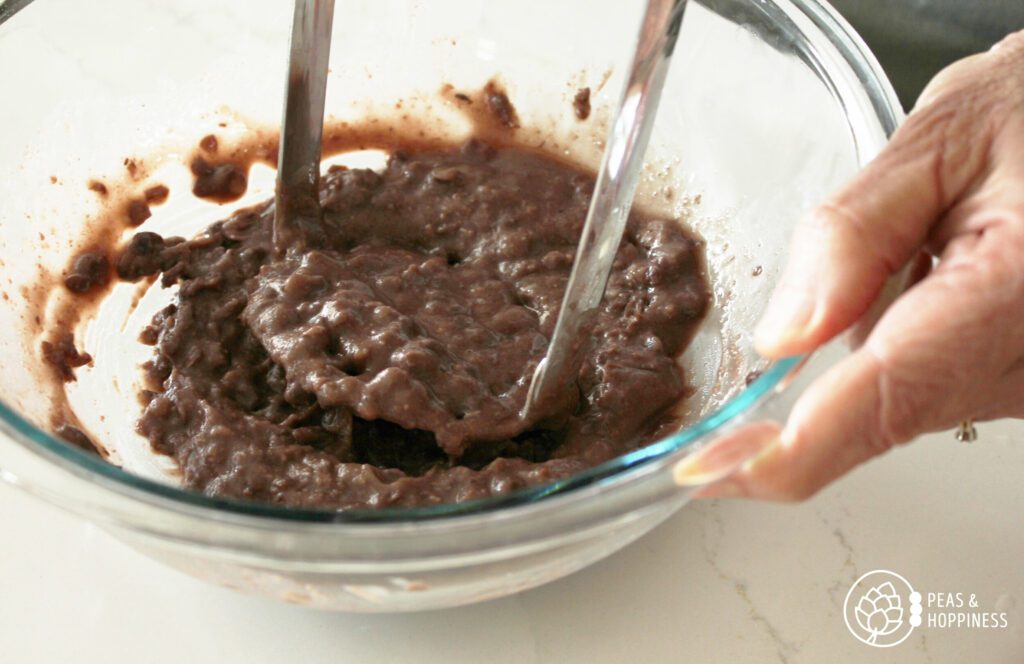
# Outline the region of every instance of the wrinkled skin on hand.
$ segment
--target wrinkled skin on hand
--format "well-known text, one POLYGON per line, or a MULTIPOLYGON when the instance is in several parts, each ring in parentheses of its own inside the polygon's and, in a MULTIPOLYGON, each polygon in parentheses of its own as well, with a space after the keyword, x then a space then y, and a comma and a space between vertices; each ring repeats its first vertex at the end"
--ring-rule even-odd
POLYGON ((961 420, 1024 417, 1024 32, 1010 36, 989 52, 960 61, 938 75, 921 96, 914 111, 879 156, 856 177, 800 222, 793 241, 790 261, 756 334, 757 349, 769 359, 808 352, 850 329, 856 349, 803 393, 776 441, 732 478, 702 491, 703 496, 739 496, 778 500, 802 500, 864 461, 926 433, 952 428, 961 420), (864 318, 888 278, 908 265, 916 266, 919 280, 893 303, 873 326, 864 318))

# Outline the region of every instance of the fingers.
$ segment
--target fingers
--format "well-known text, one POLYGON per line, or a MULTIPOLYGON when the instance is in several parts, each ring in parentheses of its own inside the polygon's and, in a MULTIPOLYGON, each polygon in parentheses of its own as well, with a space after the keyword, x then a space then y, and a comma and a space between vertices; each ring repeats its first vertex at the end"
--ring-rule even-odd
POLYGON ((881 369, 869 352, 858 351, 815 383, 799 402, 777 443, 733 476, 702 491, 700 497, 741 497, 780 501, 804 500, 825 485, 882 450, 889 444, 878 431, 876 412, 883 400, 877 379, 881 369), (852 395, 856 403, 842 403, 852 395), (855 433, 857 440, 851 441, 855 433))
POLYGON ((765 356, 774 358, 811 351, 848 327, 870 308, 889 276, 900 270, 924 243, 933 224, 967 191, 984 169, 991 137, 985 89, 962 91, 962 82, 970 79, 970 70, 985 69, 984 58, 960 63, 957 75, 948 79, 949 91, 938 85, 930 92, 931 100, 896 132, 890 144, 855 178, 799 223, 791 246, 789 263, 755 335, 757 349, 765 356))
POLYGON ((732 495, 781 500, 803 499, 862 462, 920 434, 951 427, 961 420, 1024 415, 1024 185, 1024 33, 1019 33, 988 54, 960 62, 935 79, 920 100, 916 111, 872 164, 801 223, 794 238, 791 258, 777 291, 755 336, 759 351, 770 358, 809 351, 857 322, 864 345, 816 381, 801 397, 777 439, 741 471, 699 492, 703 496, 732 495), (888 278, 915 257, 923 246, 942 259, 929 275, 927 261, 920 262, 922 280, 900 297, 871 330, 874 318, 867 315, 888 278))
POLYGON ((994 225, 1005 224, 1024 224, 1024 161, 1022 151, 1024 147, 1024 62, 1022 62, 1020 111, 1001 123, 999 133, 995 136, 990 150, 989 161, 983 184, 969 194, 967 198, 956 206, 930 234, 926 247, 935 255, 940 254, 950 241, 957 237, 969 234, 984 234, 994 225))
POLYGON ((903 280, 890 280, 869 310, 857 320, 855 324, 850 328, 846 338, 848 345, 854 349, 860 348, 885 312, 887 306, 900 295, 927 277, 933 267, 935 258, 925 251, 919 251, 917 255, 909 261, 903 280))
POLYGON ((782 425, 772 421, 747 424, 714 440, 711 444, 690 454, 677 464, 673 470, 673 480, 677 485, 685 487, 699 487, 715 482, 732 473, 746 461, 761 454, 778 440, 782 425))
POLYGON ((730 480, 702 492, 709 496, 741 496, 778 500, 802 500, 859 464, 924 432, 950 428, 966 417, 1010 415, 1024 411, 1024 305, 1024 272, 1020 268, 1020 256, 1024 256, 1024 228, 1005 224, 982 236, 964 236, 950 245, 934 272, 893 305, 862 347, 816 381, 798 401, 778 442, 730 480))

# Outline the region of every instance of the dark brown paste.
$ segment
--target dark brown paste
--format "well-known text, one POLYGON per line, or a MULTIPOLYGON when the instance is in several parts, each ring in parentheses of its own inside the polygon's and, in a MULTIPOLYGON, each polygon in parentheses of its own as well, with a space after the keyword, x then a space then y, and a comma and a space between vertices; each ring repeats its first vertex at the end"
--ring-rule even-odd
POLYGON ((520 126, 517 112, 509 99, 506 92, 494 81, 490 81, 486 85, 483 90, 485 102, 488 110, 495 119, 504 127, 510 129, 514 129, 520 126))
MULTIPOLYGON (((190 165, 190 169, 195 177, 192 191, 195 196, 219 202, 228 202, 239 199, 245 192, 247 188, 247 172, 243 167, 233 162, 215 163, 210 162, 199 156, 195 156, 190 165)), ((210 152, 210 147, 204 144, 203 149, 210 152)))
MULTIPOLYGON (((413 506, 483 498, 565 477, 644 445, 673 425, 675 407, 688 391, 677 361, 709 304, 702 264, 703 244, 674 221, 633 213, 603 303, 586 346, 572 409, 533 429, 519 418, 529 380, 552 332, 593 187, 593 177, 542 155, 514 147, 494 148, 474 139, 460 148, 394 151, 384 171, 331 169, 320 183, 321 218, 304 218, 291 229, 296 239, 282 257, 275 254, 272 238, 273 208, 270 202, 240 211, 190 240, 138 231, 113 260, 113 271, 124 281, 157 276, 164 286, 179 286, 172 304, 157 314, 140 339, 154 346, 154 357, 146 366, 145 411, 137 426, 157 451, 178 460, 185 485, 211 495, 317 508, 413 506)), ((236 194, 246 186, 225 164, 192 163, 198 184, 206 178, 215 197, 236 194)), ((47 348, 47 358, 67 372, 89 360, 68 343, 47 348)), ((498 91, 490 90, 487 103, 503 123, 505 110, 498 91)), ((83 288, 94 272, 91 258, 81 268, 83 288)), ((83 446, 89 437, 65 431, 63 436, 83 446)))
POLYGON ((64 382, 71 382, 75 380, 74 369, 84 366, 93 361, 90 354, 79 351, 74 342, 74 336, 70 333, 66 332, 61 334, 52 340, 42 342, 41 347, 43 359, 55 372, 58 377, 64 382))
POLYGON ((575 116, 580 120, 585 120, 590 117, 591 109, 591 91, 589 87, 585 87, 577 91, 573 99, 573 108, 575 116))

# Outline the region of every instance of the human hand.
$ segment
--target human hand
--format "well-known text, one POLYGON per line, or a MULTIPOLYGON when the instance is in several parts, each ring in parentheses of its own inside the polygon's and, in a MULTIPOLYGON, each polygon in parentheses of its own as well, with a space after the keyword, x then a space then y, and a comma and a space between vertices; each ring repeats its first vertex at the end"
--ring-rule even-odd
POLYGON ((940 73, 925 90, 912 114, 877 159, 800 223, 792 243, 789 263, 755 335, 758 351, 768 359, 809 352, 846 330, 852 330, 856 350, 810 386, 799 399, 777 440, 733 477, 700 491, 702 496, 739 496, 779 500, 802 500, 861 463, 921 434, 951 428, 961 421, 1024 416, 1024 34, 1011 35, 991 51, 962 60, 940 73), (892 304, 873 327, 864 319, 888 278, 908 265, 916 265, 918 281, 892 304))

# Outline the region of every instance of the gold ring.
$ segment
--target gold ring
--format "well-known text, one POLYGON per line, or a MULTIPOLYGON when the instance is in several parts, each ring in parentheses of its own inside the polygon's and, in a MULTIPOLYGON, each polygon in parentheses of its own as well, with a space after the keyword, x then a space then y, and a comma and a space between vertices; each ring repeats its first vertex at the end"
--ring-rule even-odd
POLYGON ((978 438, 978 434, 973 419, 966 419, 961 422, 955 434, 958 441, 962 443, 974 443, 978 438))

